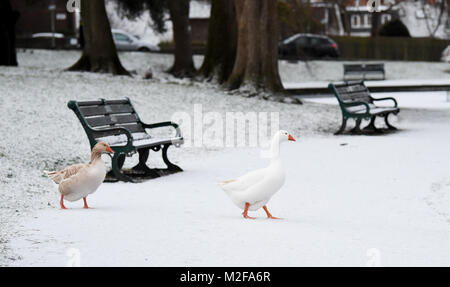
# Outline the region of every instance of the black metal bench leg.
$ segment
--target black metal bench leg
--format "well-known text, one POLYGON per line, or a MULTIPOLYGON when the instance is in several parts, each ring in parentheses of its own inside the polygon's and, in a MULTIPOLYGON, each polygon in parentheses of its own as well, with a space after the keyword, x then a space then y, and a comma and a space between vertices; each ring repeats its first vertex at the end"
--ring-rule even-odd
POLYGON ((377 133, 381 133, 381 130, 377 129, 379 128, 376 128, 375 124, 376 116, 372 116, 370 120, 370 123, 362 130, 366 132, 377 133))
POLYGON ((397 128, 393 126, 389 123, 388 118, 390 113, 387 113, 385 117, 385 122, 389 130, 397 130, 397 128))
POLYGON ((120 153, 122 154, 116 153, 112 158, 112 172, 114 177, 119 180, 127 182, 132 182, 132 178, 122 173, 121 170, 124 163, 125 157, 127 155, 120 153))
POLYGON ((352 133, 357 134, 361 134, 362 132, 360 127, 362 119, 361 118, 357 118, 355 121, 355 126, 351 131, 352 133))
POLYGON ((168 143, 166 146, 165 144, 162 150, 162 155, 164 163, 167 165, 169 171, 177 172, 179 171, 183 171, 180 167, 170 162, 167 156, 167 151, 170 145, 168 143))
POLYGON ((155 170, 148 167, 146 163, 148 159, 149 155, 149 149, 140 149, 139 151, 138 149, 139 158, 139 162, 135 167, 131 168, 136 171, 140 171, 146 174, 144 175, 149 177, 154 178, 160 177, 160 174, 155 170))
POLYGON ((121 169, 122 169, 123 166, 126 158, 126 155, 124 154, 120 154, 119 153, 117 162, 118 164, 118 168, 121 169))
POLYGON ((347 118, 343 117, 341 126, 339 130, 338 131, 334 133, 334 135, 338 135, 343 133, 345 131, 347 120, 347 118))

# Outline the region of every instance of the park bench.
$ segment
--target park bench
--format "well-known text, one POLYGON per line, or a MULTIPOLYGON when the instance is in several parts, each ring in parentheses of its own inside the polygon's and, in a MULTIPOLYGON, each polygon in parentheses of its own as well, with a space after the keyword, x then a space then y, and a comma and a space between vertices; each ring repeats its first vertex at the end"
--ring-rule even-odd
POLYGON ((363 82, 345 82, 347 83, 337 84, 330 83, 328 87, 333 92, 339 103, 343 118, 341 128, 334 134, 339 134, 345 131, 347 120, 351 118, 355 119, 356 124, 351 133, 359 134, 363 132, 372 133, 379 133, 383 131, 375 127, 375 121, 376 117, 384 117, 386 125, 388 130, 395 130, 396 128, 389 123, 388 118, 389 114, 397 114, 400 110, 397 106, 397 102, 393 97, 378 98, 378 99, 371 97, 369 91, 363 82), (393 102, 393 107, 382 107, 375 105, 375 102, 384 101, 389 100, 393 102), (360 126, 362 119, 370 119, 370 123, 361 131, 360 126))
POLYGON ((380 79, 385 80, 385 72, 384 63, 379 64, 344 64, 344 81, 350 78, 354 80, 357 79, 365 80, 368 79, 380 79), (376 76, 375 77, 367 77, 367 75, 376 76))
POLYGON ((179 147, 183 142, 183 138, 180 130, 177 124, 172 122, 163 122, 151 124, 147 124, 141 121, 133 106, 128 98, 117 100, 108 100, 102 99, 90 101, 69 101, 68 107, 73 110, 80 121, 87 135, 92 149, 98 141, 103 141, 109 144, 114 152, 112 159, 112 168, 104 181, 119 181, 117 180, 132 182, 149 178, 155 178, 164 175, 182 171, 180 167, 170 162, 167 156, 167 150, 172 145, 179 147), (162 157, 164 162, 168 167, 164 169, 149 168, 146 163, 149 156, 150 149, 156 152, 162 149, 162 157), (131 156, 137 152, 139 155, 139 163, 129 171, 123 171, 122 169, 126 156, 131 156), (175 128, 175 136, 156 136, 150 135, 147 131, 163 127, 175 128))

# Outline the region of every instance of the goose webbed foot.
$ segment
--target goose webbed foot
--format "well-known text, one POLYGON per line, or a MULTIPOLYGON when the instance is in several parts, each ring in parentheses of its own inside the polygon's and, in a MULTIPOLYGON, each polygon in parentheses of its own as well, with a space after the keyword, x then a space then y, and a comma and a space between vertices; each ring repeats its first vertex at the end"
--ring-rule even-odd
POLYGON ((268 210, 267 206, 264 205, 263 208, 264 209, 266 213, 268 218, 273 219, 282 219, 277 217, 272 216, 270 212, 268 210))
POLYGON ((250 205, 249 203, 245 203, 245 208, 243 213, 242 213, 244 218, 249 219, 257 219, 254 217, 250 217, 248 214, 248 210, 250 205))

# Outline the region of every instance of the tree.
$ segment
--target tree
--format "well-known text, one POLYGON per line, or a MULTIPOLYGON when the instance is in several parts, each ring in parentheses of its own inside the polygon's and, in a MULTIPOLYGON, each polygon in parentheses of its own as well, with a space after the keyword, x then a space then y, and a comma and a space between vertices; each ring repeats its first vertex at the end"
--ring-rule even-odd
POLYGON ((19 13, 13 10, 9 0, 0 0, 0 65, 13 66, 18 66, 16 55, 15 40, 15 25, 19 17, 19 13))
POLYGON ((430 37, 435 38, 436 33, 443 23, 444 17, 447 11, 447 17, 450 17, 448 14, 450 7, 450 0, 443 0, 433 5, 427 5, 427 1, 423 0, 420 0, 421 7, 425 20, 426 24, 430 37))
POLYGON ((381 17, 382 13, 389 13, 394 7, 398 7, 401 3, 407 1, 405 0, 384 0, 384 4, 388 6, 382 10, 379 8, 375 6, 376 1, 372 3, 372 7, 373 11, 371 14, 371 37, 376 37, 379 35, 381 22, 381 17))
POLYGON ((400 19, 395 19, 384 24, 379 31, 379 35, 381 36, 388 37, 411 37, 408 29, 403 23, 400 19))
POLYGON ((345 0, 329 0, 329 1, 337 6, 339 10, 339 15, 342 20, 342 23, 344 27, 344 30, 347 36, 350 36, 351 32, 350 18, 348 14, 346 5, 347 1, 345 0))
POLYGON ((165 22, 166 22, 165 15, 168 13, 172 22, 172 27, 175 47, 174 56, 174 65, 167 71, 177 77, 191 77, 195 75, 195 70, 192 53, 191 40, 191 35, 189 27, 189 16, 190 0, 137 0, 133 1, 123 0, 115 0, 119 5, 119 9, 123 14, 126 17, 131 19, 141 15, 145 11, 149 11, 153 22, 153 28, 158 32, 162 33, 166 31, 165 22))
POLYGON ((234 1, 226 0, 212 0, 207 45, 203 63, 199 71, 200 75, 206 78, 217 80, 222 85, 229 77, 232 71, 234 64, 236 55, 237 43, 237 29, 235 11, 234 1))
POLYGON ((103 73, 111 73, 117 75, 129 75, 129 73, 122 65, 118 57, 116 48, 112 36, 110 25, 106 13, 104 0, 81 0, 81 18, 83 22, 83 31, 85 44, 81 58, 71 67, 67 70, 74 71, 87 71, 103 73))
POLYGON ((283 1, 278 1, 278 11, 280 20, 283 25, 282 27, 287 27, 281 30, 287 30, 286 29, 290 32, 282 36, 287 37, 292 35, 292 33, 304 33, 323 34, 325 31, 325 27, 318 18, 313 16, 313 12, 310 0, 305 1, 303 0, 287 0, 283 1))
POLYGON ((175 49, 174 54, 175 56, 174 65, 167 71, 177 77, 193 77, 196 71, 193 60, 191 42, 191 36, 189 18, 190 0, 168 0, 168 5, 170 17, 172 22, 174 43, 175 43, 175 49))
POLYGON ((237 51, 236 58, 232 72, 226 83, 228 89, 236 89, 242 86, 246 86, 254 89, 257 91, 264 91, 276 93, 282 92, 283 88, 279 74, 278 67, 278 41, 279 29, 277 11, 277 0, 271 0, 261 1, 259 0, 235 0, 237 27, 237 51))

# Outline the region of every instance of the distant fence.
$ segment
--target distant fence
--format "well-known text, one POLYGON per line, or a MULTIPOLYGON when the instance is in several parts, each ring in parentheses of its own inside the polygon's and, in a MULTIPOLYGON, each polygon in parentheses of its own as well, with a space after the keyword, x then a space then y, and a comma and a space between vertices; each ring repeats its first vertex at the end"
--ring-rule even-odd
POLYGON ((340 58, 351 60, 367 59, 380 60, 421 61, 440 61, 442 51, 450 44, 450 40, 445 40, 426 38, 408 38, 386 37, 360 37, 338 36, 331 36, 331 38, 337 42, 341 54, 340 58))

